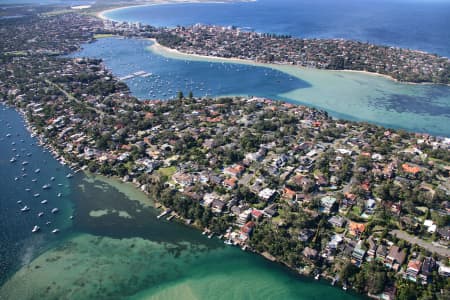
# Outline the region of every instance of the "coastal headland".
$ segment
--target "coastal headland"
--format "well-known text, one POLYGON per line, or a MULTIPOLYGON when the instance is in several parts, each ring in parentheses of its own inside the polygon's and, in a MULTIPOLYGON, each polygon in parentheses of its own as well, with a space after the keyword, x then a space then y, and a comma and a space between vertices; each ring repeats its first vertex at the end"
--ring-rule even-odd
MULTIPOLYGON (((142 31, 139 25, 118 25, 77 14, 62 14, 46 18, 38 17, 6 23, 4 34, 15 35, 15 39, 0 39, 4 52, 1 57, 0 88, 1 101, 20 110, 29 123, 30 130, 62 161, 74 168, 121 178, 132 182, 165 208, 158 218, 172 219, 201 228, 205 237, 219 236, 226 244, 257 253, 288 266, 292 270, 319 278, 323 276, 342 286, 380 297, 405 295, 410 298, 431 294, 444 298, 448 295, 448 258, 435 253, 427 245, 436 243, 448 246, 448 217, 449 139, 389 129, 371 124, 332 119, 325 111, 259 97, 245 97, 199 98, 179 92, 175 101, 140 101, 131 95, 127 86, 111 73, 99 59, 60 57, 79 48, 81 44, 92 41, 94 34, 110 33, 125 36, 154 37, 167 46, 176 44, 183 50, 185 40, 177 41, 173 33, 152 28, 142 31), (392 228, 421 237, 420 246, 390 234, 392 228), (32 35, 34 42, 27 43, 32 35)), ((74 245, 84 251, 86 243, 103 241, 89 238, 74 245)), ((106 241, 104 248, 121 243, 117 241, 106 241)), ((226 35, 236 32, 224 30, 226 35)))

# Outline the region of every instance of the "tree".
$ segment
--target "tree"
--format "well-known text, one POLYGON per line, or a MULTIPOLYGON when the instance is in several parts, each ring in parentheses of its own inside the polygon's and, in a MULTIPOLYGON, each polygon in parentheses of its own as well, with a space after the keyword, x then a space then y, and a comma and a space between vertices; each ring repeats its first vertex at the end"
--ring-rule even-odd
POLYGON ((184 97, 183 92, 182 91, 178 91, 177 96, 178 100, 182 100, 184 97))

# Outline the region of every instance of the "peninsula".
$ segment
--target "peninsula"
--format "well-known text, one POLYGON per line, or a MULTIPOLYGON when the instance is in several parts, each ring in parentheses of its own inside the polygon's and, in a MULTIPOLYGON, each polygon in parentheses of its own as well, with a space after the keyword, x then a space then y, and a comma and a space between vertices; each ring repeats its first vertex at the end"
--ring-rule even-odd
MULTIPOLYGON (((273 51, 275 61, 291 63, 291 58, 284 56, 283 49, 302 40, 243 32, 235 29, 199 26, 190 28, 158 29, 138 24, 118 24, 75 13, 47 14, 42 6, 28 12, 27 18, 1 20, 0 101, 21 111, 31 130, 57 159, 73 168, 91 171, 133 182, 163 207, 162 216, 197 227, 208 236, 218 235, 228 244, 258 253, 303 274, 328 277, 332 282, 378 298, 420 299, 445 299, 449 297, 449 200, 450 139, 389 129, 373 125, 332 119, 326 112, 263 98, 226 97, 217 99, 197 98, 191 94, 177 93, 177 100, 167 101, 153 100, 141 101, 131 96, 127 86, 107 70, 99 59, 61 57, 79 48, 82 43, 94 41, 94 35, 107 33, 131 37, 154 37, 165 45, 200 54, 258 59, 273 51), (226 43, 233 43, 242 53, 231 53, 226 43), (253 44, 244 48, 243 40, 253 44)), ((421 80, 448 82, 448 74, 441 78, 441 69, 448 73, 448 60, 408 50, 387 49, 384 55, 400 55, 405 66, 415 61, 421 80)), ((316 67, 328 67, 326 62, 336 54, 330 50, 338 41, 329 41, 314 49, 323 52, 305 60, 314 59, 316 67)), ((376 52, 377 47, 354 43, 376 52)))

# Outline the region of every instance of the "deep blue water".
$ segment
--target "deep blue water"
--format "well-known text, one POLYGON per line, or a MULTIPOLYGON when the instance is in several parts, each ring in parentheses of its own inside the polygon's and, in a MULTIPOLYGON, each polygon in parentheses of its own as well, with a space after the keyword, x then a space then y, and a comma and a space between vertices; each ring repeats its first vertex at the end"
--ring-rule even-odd
POLYGON ((61 165, 51 157, 50 153, 39 147, 24 126, 24 122, 17 112, 0 104, 0 253, 0 283, 13 271, 19 266, 28 262, 38 253, 44 250, 56 239, 64 235, 71 223, 69 217, 72 213, 72 205, 70 201, 71 193, 68 181, 65 176, 69 170, 61 165), (42 229, 34 235, 31 231, 34 225, 38 225, 42 229), (56 227, 62 231, 56 236, 50 232, 56 227), (42 186, 48 183, 52 185, 50 189, 43 190, 42 186), (31 209, 26 212, 21 212, 21 208, 26 205, 31 209), (52 214, 51 210, 56 207, 60 210, 57 214, 52 214), (9 162, 13 156, 18 160, 13 163, 9 162), (48 200, 48 204, 40 204, 44 199, 48 200), (38 217, 38 212, 44 212, 43 217, 38 217), (28 161, 28 165, 22 165, 23 161, 28 161), (41 195, 37 197, 33 197, 37 193, 41 195), (54 182, 49 179, 55 177, 54 182), (52 223, 46 226, 47 221, 52 223), (34 172, 39 168, 39 173, 34 172), (61 192, 61 197, 56 196, 61 192), (16 201, 22 201, 21 205, 16 201), (27 187, 31 191, 26 191, 27 187))
POLYGON ((324 38, 342 38, 393 46, 422 50, 450 57, 450 1, 446 0, 337 0, 258 0, 257 2, 224 4, 190 4, 162 5, 142 7, 134 7, 110 12, 104 15, 115 20, 138 22, 159 26, 193 25, 197 23, 229 26, 231 25, 261 32, 284 34, 301 37, 324 38))
POLYGON ((411 85, 398 83, 375 76, 361 74, 299 69, 299 76, 293 76, 275 69, 258 66, 229 63, 201 61, 167 58, 146 49, 152 42, 145 40, 113 38, 104 38, 92 43, 83 45, 82 51, 70 55, 74 57, 89 57, 102 59, 107 67, 119 78, 141 70, 152 73, 149 77, 137 77, 125 80, 133 95, 141 99, 167 99, 176 97, 179 90, 186 95, 191 91, 197 96, 249 95, 281 100, 311 106, 328 111, 334 117, 351 120, 366 121, 389 127, 402 128, 412 131, 450 136, 447 124, 450 117, 450 87, 439 85, 411 85))
POLYGON ((126 81, 134 95, 142 99, 161 99, 176 98, 178 90, 187 95, 191 90, 195 96, 242 95, 250 95, 277 98, 277 95, 298 88, 306 88, 311 86, 309 83, 276 70, 245 65, 169 59, 145 50, 151 43, 145 40, 130 39, 126 40, 113 38, 106 38, 91 44, 85 44, 82 51, 71 55, 75 57, 87 57, 103 59, 108 68, 118 77, 122 77, 142 69, 154 75, 145 78, 137 77, 126 81))

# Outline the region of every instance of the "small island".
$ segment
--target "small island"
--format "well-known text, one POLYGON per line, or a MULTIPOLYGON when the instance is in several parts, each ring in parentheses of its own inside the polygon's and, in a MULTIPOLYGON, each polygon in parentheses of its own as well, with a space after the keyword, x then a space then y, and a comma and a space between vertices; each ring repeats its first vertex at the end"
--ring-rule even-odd
POLYGON ((82 43, 94 41, 94 34, 112 34, 137 37, 156 37, 160 43, 186 52, 227 57, 236 57, 270 62, 302 64, 331 69, 375 67, 367 70, 389 75, 400 80, 448 83, 448 59, 413 51, 373 46, 356 42, 303 40, 245 32, 234 29, 199 26, 189 28, 159 29, 148 26, 111 23, 76 13, 49 14, 43 6, 28 11, 28 18, 1 20, 0 89, 0 101, 18 109, 27 121, 29 129, 57 159, 75 169, 94 172, 132 182, 161 205, 161 217, 176 220, 198 228, 208 237, 219 236, 228 244, 237 246, 283 264, 301 274, 326 277, 334 284, 376 297, 436 299, 449 298, 449 204, 450 139, 389 129, 366 123, 337 120, 317 109, 256 97, 197 98, 191 93, 178 92, 175 100, 167 101, 153 100, 141 101, 130 95, 128 87, 106 69, 99 59, 61 57, 77 49, 82 43), (386 71, 386 64, 377 70, 375 60, 369 60, 383 49, 380 60, 398 61, 397 69, 408 66, 419 69, 418 73, 386 71), (357 47, 366 55, 367 64, 357 65, 362 58, 346 60, 345 56, 336 56, 340 46, 357 47), (305 52, 304 59, 284 54, 289 45, 305 52), (232 43, 241 53, 234 53, 223 44, 232 43), (242 42, 255 43, 244 47, 242 42))

